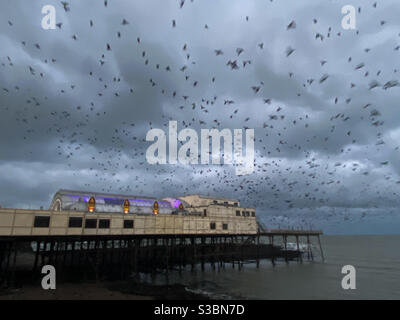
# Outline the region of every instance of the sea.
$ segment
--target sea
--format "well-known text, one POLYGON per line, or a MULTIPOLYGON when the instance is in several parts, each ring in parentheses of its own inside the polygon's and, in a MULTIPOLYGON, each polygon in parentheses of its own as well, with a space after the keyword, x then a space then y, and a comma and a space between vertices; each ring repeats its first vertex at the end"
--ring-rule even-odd
POLYGON ((208 265, 203 273, 198 265, 195 271, 186 270, 182 272, 173 271, 166 275, 159 275, 150 281, 155 284, 176 283, 184 284, 187 290, 205 294, 214 299, 260 299, 264 300, 295 299, 338 299, 342 300, 353 299, 400 299, 400 235, 325 235, 321 237, 321 242, 325 261, 323 262, 317 246, 313 249, 315 256, 314 262, 307 262, 305 258, 302 263, 291 260, 288 264, 284 261, 278 261, 274 267, 270 260, 262 260, 258 269, 255 263, 245 264, 242 271, 228 263, 222 268, 212 268, 208 265), (349 264, 355 268, 355 289, 342 289, 342 279, 347 275, 342 273, 342 267, 349 264))

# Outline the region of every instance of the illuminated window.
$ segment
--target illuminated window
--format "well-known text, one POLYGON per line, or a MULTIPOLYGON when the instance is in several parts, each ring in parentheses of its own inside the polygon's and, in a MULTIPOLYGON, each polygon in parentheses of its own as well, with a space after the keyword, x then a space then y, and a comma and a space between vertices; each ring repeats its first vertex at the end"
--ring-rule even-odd
POLYGON ((89 199, 88 206, 88 211, 90 212, 94 212, 95 208, 95 199, 96 198, 92 197, 89 199))
POLYGON ((153 212, 156 216, 159 212, 159 205, 157 201, 155 201, 153 205, 153 212))
POLYGON ((123 204, 123 210, 125 214, 128 214, 129 212, 130 204, 129 200, 125 200, 123 204))

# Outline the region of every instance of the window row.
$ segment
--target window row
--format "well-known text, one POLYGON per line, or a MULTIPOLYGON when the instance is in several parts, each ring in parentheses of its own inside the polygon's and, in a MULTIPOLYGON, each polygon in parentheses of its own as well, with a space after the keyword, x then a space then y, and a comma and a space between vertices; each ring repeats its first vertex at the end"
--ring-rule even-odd
MULTIPOLYGON (((84 228, 89 229, 96 229, 97 227, 100 229, 106 229, 110 228, 110 219, 104 219, 87 218, 85 221, 84 228)), ((34 228, 48 228, 50 225, 50 216, 35 216, 34 223, 34 228)), ((69 228, 82 228, 83 224, 83 217, 70 217, 68 225, 69 228)), ((134 228, 134 220, 130 219, 125 219, 123 224, 123 228, 130 229, 134 228)), ((210 229, 215 230, 216 228, 216 223, 211 221, 210 225, 210 229)), ((223 230, 228 230, 228 224, 224 223, 223 222, 222 227, 223 230)))
MULTIPOLYGON (((100 229, 106 229, 110 228, 110 219, 104 219, 86 218, 84 228, 89 229, 96 229, 97 227, 100 229)), ((34 223, 34 228, 48 228, 50 225, 50 216, 35 216, 34 223)), ((81 228, 83 225, 83 217, 70 217, 68 225, 69 228, 81 228)), ((134 221, 131 219, 125 219, 124 221, 123 228, 128 229, 134 228, 134 221)))
MULTIPOLYGON (((216 228, 216 224, 215 222, 211 222, 210 224, 210 228, 211 230, 215 230, 216 228)), ((228 224, 224 223, 222 225, 222 229, 224 230, 228 230, 228 224)))
MULTIPOLYGON (((222 202, 218 202, 217 200, 213 200, 213 204, 222 205, 228 206, 229 204, 230 203, 226 201, 222 202)), ((235 203, 234 201, 233 206, 237 206, 236 207, 240 205, 236 202, 235 203)))
POLYGON ((253 211, 249 212, 251 211, 244 211, 240 212, 240 210, 237 210, 236 212, 236 216, 245 216, 243 217, 247 216, 246 217, 250 216, 255 217, 255 212, 253 211))

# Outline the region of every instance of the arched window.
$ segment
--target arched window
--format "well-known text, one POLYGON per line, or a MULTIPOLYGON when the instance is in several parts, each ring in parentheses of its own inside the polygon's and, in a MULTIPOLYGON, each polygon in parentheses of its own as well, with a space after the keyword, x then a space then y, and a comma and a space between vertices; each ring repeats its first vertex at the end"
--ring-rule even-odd
POLYGON ((129 213, 130 203, 128 199, 126 199, 123 204, 123 210, 125 214, 128 214, 129 213))
POLYGON ((53 209, 55 211, 61 211, 61 202, 58 198, 55 202, 53 209))
POLYGON ((93 211, 94 213, 95 207, 95 199, 93 196, 89 199, 88 204, 88 211, 92 213, 93 211))
POLYGON ((159 212, 159 205, 157 201, 155 201, 153 205, 153 212, 156 216, 159 212))

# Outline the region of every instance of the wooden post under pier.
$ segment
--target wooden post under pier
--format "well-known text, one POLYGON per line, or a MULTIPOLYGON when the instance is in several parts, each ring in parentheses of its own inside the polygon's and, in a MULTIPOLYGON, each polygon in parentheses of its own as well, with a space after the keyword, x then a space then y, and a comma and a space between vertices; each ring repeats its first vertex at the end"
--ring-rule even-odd
POLYGON ((318 233, 318 236, 317 236, 320 249, 321 257, 323 262, 325 261, 322 247, 320 240, 320 237, 318 233))
POLYGON ((287 248, 287 234, 284 234, 282 235, 284 243, 285 257, 285 262, 288 263, 288 259, 287 248))

